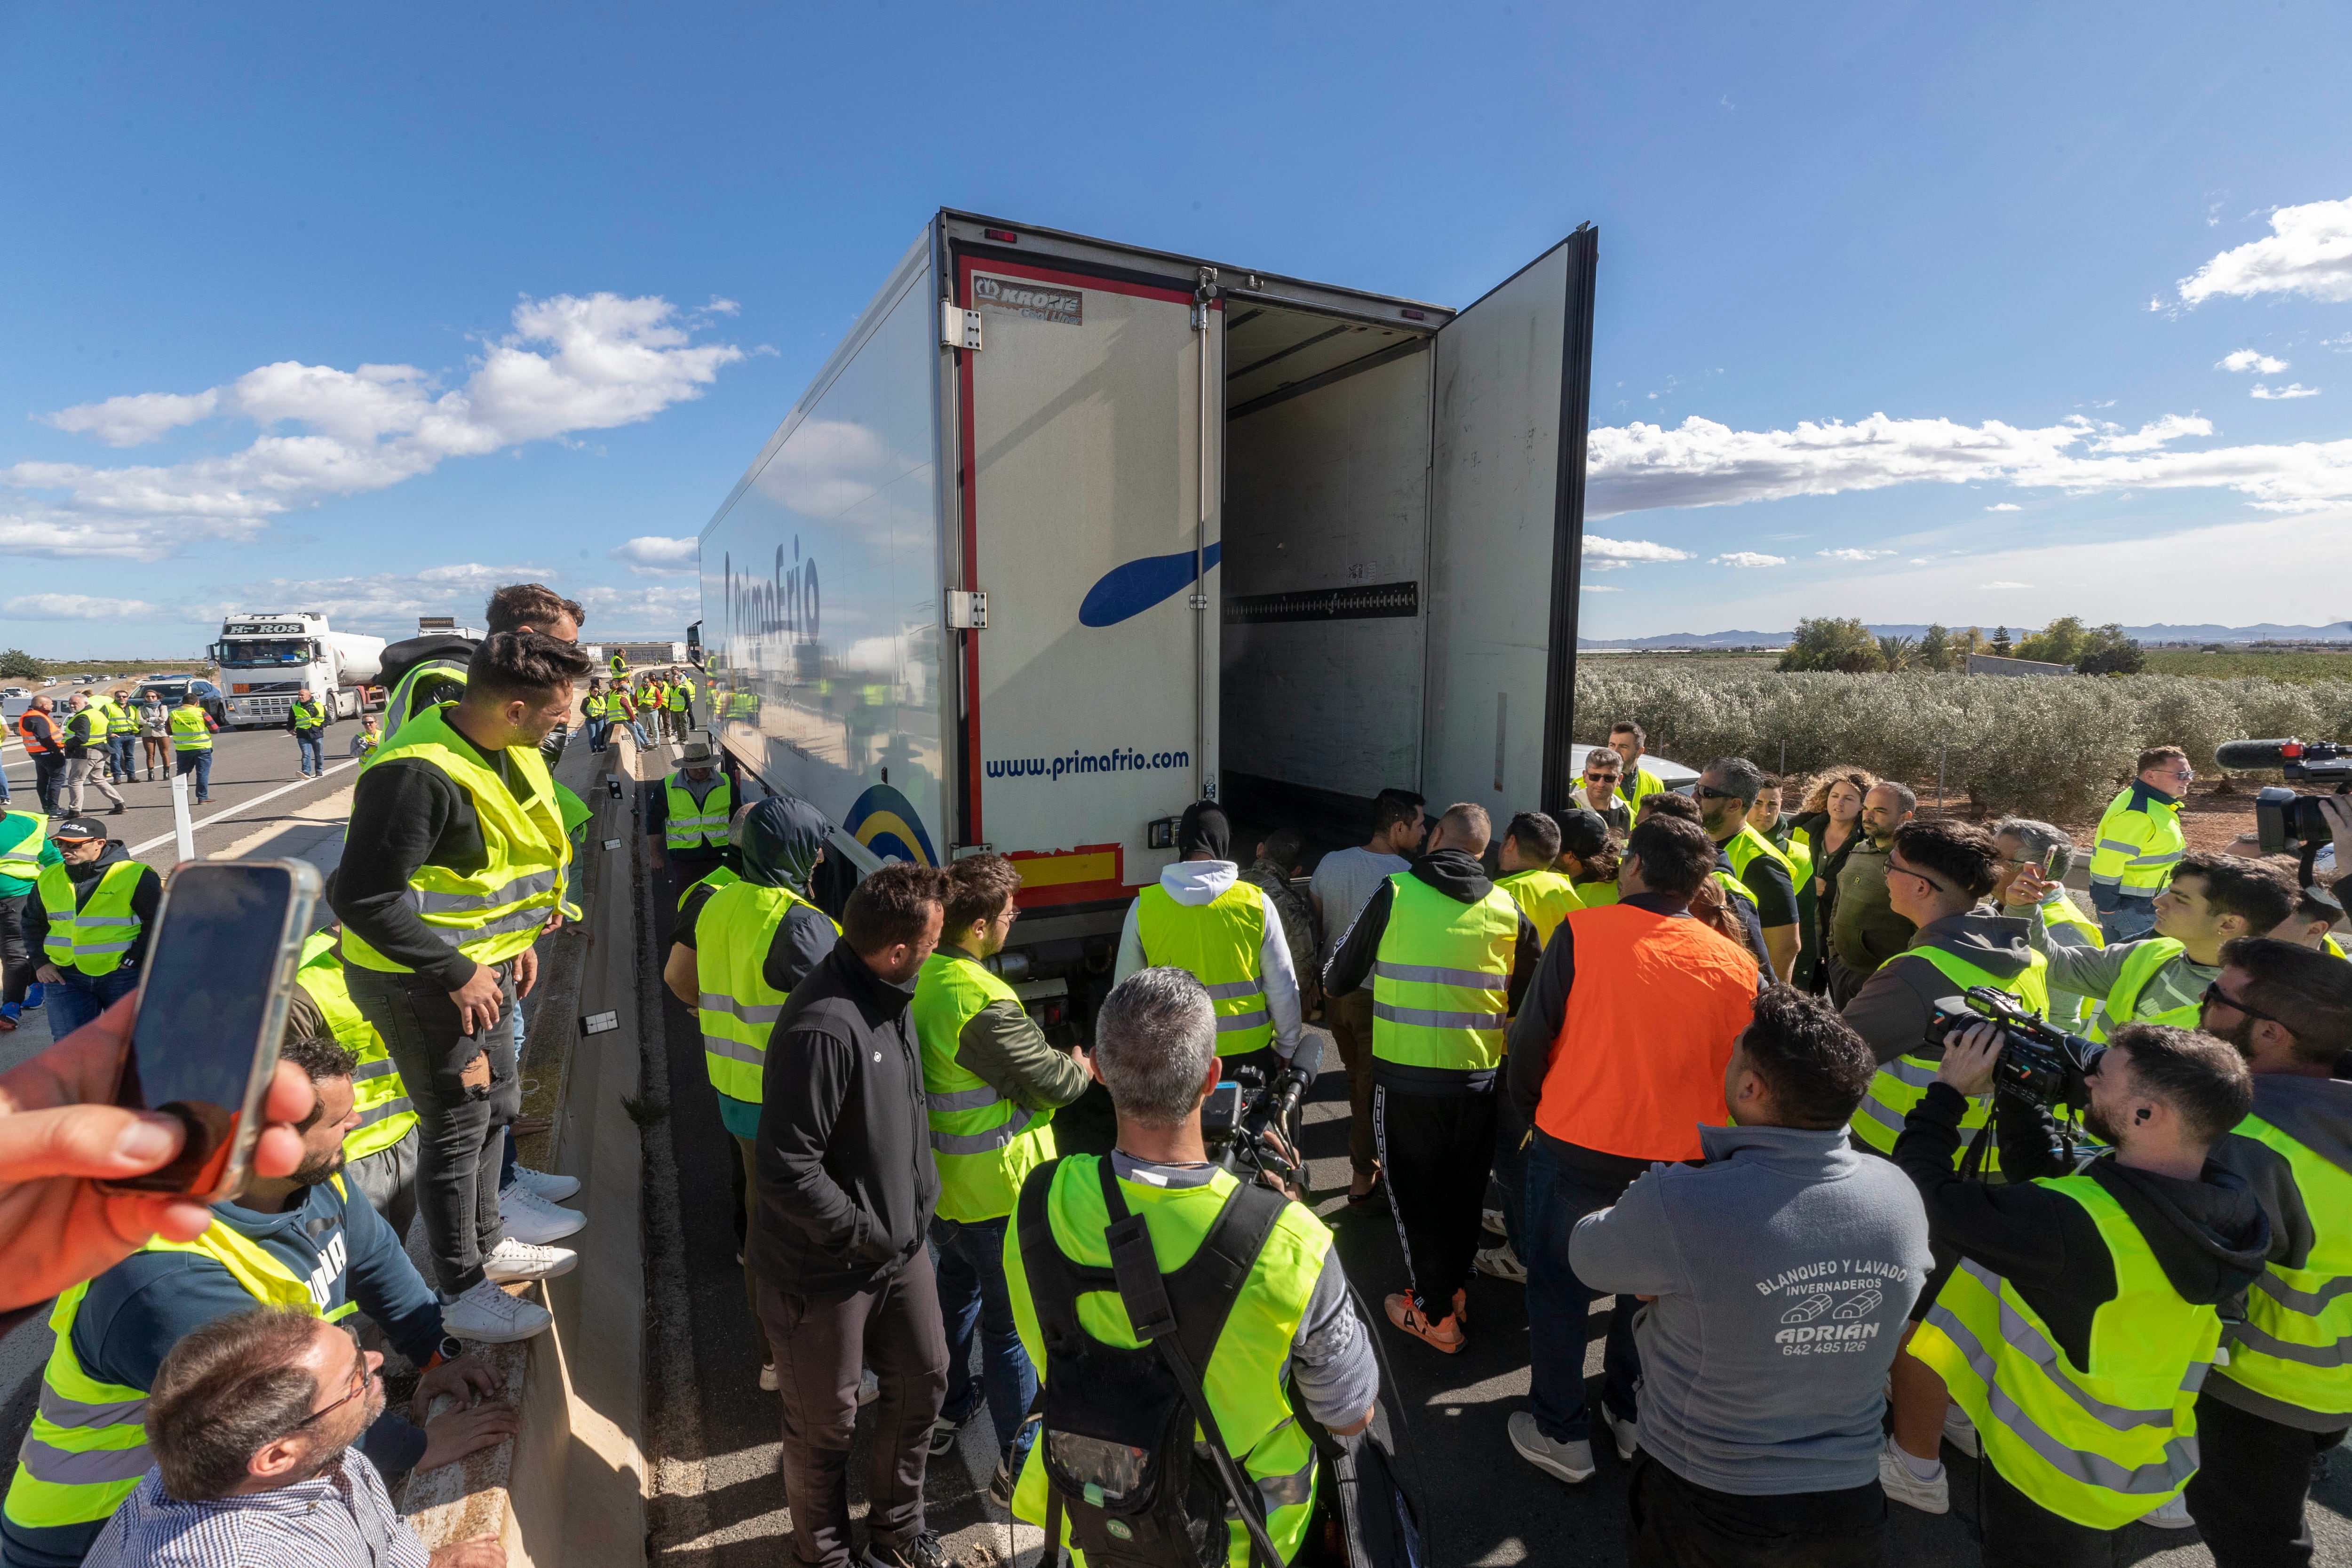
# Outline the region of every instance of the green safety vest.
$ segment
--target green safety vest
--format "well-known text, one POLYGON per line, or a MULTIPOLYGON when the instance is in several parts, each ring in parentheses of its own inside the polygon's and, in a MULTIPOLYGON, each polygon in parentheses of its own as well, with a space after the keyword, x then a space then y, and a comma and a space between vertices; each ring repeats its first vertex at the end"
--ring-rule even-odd
MULTIPOLYGON (((1316 1493, 1316 1456, 1312 1441, 1294 1417, 1286 1376, 1290 1350, 1332 1245, 1331 1232, 1310 1211, 1295 1203, 1285 1206, 1241 1288, 1201 1375, 1207 1401, 1232 1456, 1260 1492, 1267 1536, 1286 1563, 1297 1554, 1307 1532, 1316 1493)), ((1221 1168, 1202 1186, 1164 1189, 1122 1182, 1121 1194, 1131 1213, 1144 1218, 1162 1273, 1181 1268, 1195 1254, 1237 1181, 1221 1168)), ((1051 1233, 1063 1256, 1078 1267, 1108 1269, 1108 1214, 1096 1157, 1073 1154, 1052 1165, 1047 1203, 1051 1233)), ((1021 1253, 1018 1227, 1008 1226, 1004 1254, 1007 1283, 1021 1339, 1043 1384, 1053 1375, 1021 1253)), ((1118 1295, 1093 1289, 1077 1296, 1079 1325, 1091 1338, 1122 1348, 1139 1348, 1118 1295)), ((1013 1511, 1024 1521, 1042 1522, 1046 1512, 1043 1445, 1034 1446, 1016 1484, 1013 1511)), ((1249 1536, 1236 1519, 1230 1523, 1229 1565, 1243 1568, 1251 1562, 1249 1536)))
POLYGON ((320 729, 326 723, 326 714, 323 707, 306 699, 297 699, 290 704, 296 731, 320 729))
POLYGON ((2088 875, 2092 886, 2111 886, 2126 897, 2150 900, 2169 882, 2174 869, 2186 852, 2186 839, 2179 822, 2180 803, 2147 802, 2143 809, 2131 809, 2139 784, 2129 784, 2109 804, 2099 823, 2088 875))
MULTIPOLYGON (((572 857, 544 763, 535 746, 509 747, 502 754, 520 795, 482 763, 446 721, 450 703, 428 710, 410 721, 375 757, 415 756, 439 768, 469 796, 479 821, 488 863, 469 875, 427 862, 411 873, 409 900, 426 925, 479 965, 500 963, 529 949, 561 897, 562 878, 572 857)), ((409 972, 347 930, 344 938, 345 962, 383 972, 409 972)))
POLYGON ((2161 1012, 2144 1020, 2134 1016, 2140 994, 2162 969, 2184 951, 2181 943, 2169 938, 2150 938, 2135 944, 2098 1015, 2092 1022, 2087 1037, 2101 1043, 2108 1039, 2113 1027, 2137 1021, 2195 1029, 2201 1026, 2201 1005, 2197 1002, 2161 1012))
POLYGON ((1584 906, 1569 877, 1545 868, 1534 868, 1496 879, 1495 886, 1504 890, 1535 927, 1540 942, 1547 945, 1553 932, 1569 912, 1584 906))
MULTIPOLYGON (((1792 889, 1801 884, 1789 857, 1748 824, 1743 823, 1739 832, 1717 847, 1734 880, 1739 880, 1749 864, 1759 855, 1777 863, 1790 875, 1792 889)), ((1753 902, 1754 896, 1742 880, 1741 887, 1753 902)))
POLYGON ((732 810, 731 786, 725 773, 714 768, 714 780, 699 804, 682 781, 682 774, 673 773, 665 781, 667 814, 665 827, 665 845, 671 851, 689 851, 706 847, 723 850, 728 846, 730 823, 732 810))
POLYGON ((572 896, 576 888, 583 862, 578 851, 584 846, 584 826, 595 815, 594 810, 560 781, 551 781, 562 827, 572 850, 572 861, 566 869, 562 896, 558 900, 558 910, 566 921, 579 921, 584 919, 583 911, 572 896))
POLYGON ((1810 836, 1804 829, 1790 829, 1786 845, 1777 845, 1767 836, 1765 839, 1768 847, 1779 848, 1790 868, 1794 889, 1801 893, 1811 879, 1812 870, 1810 836))
POLYGON ((1031 1110, 1007 1099, 956 1061, 962 1026, 994 1001, 1020 1002, 1012 986, 978 962, 937 951, 923 964, 910 1007, 921 1047, 930 1143, 940 1179, 939 1215, 961 1223, 1008 1216, 1029 1171, 1057 1157, 1051 1110, 1031 1110))
POLYGON ((68 721, 68 739, 74 743, 87 746, 102 745, 104 737, 109 731, 106 716, 100 708, 87 706, 72 713, 68 721))
POLYGON ((1619 890, 1614 879, 1572 883, 1582 908, 1597 908, 1615 905, 1619 900, 1619 890))
POLYGON ((1262 967, 1266 913, 1263 892, 1254 884, 1238 880, 1207 905, 1181 906, 1157 882, 1144 889, 1137 899, 1137 933, 1148 964, 1175 966, 1194 974, 1210 995, 1216 1015, 1217 1055, 1226 1058, 1265 1047, 1273 1041, 1273 1027, 1264 989, 1262 967))
POLYGON ((142 922, 132 911, 132 900, 145 869, 142 863, 128 860, 108 867, 78 910, 76 886, 65 864, 54 864, 41 868, 36 884, 48 921, 44 950, 48 962, 60 970, 76 970, 93 978, 113 973, 138 937, 142 922))
POLYGON ((607 716, 609 699, 601 694, 592 693, 583 699, 583 717, 589 720, 602 720, 607 716))
POLYGON ((2352 1423, 2352 1173, 2255 1115, 2247 1117, 2231 1134, 2261 1143, 2286 1161, 2305 1212, 2315 1222, 2309 1253, 2293 1264, 2273 1260, 2244 1295, 2244 1320, 2228 1326, 2230 1351, 2223 1374, 2232 1383, 2294 1407, 2327 1415, 2336 1425, 2352 1423))
POLYGON ((695 691, 690 682, 682 682, 667 688, 665 697, 666 705, 671 711, 687 711, 695 691))
POLYGON ((0 815, 0 877, 20 879, 29 883, 37 880, 42 871, 41 858, 47 840, 47 818, 43 813, 9 810, 0 815))
POLYGON ((761 1076, 768 1040, 790 994, 767 985, 762 966, 775 933, 793 907, 815 907, 787 889, 739 881, 718 890, 704 907, 696 923, 699 1019, 709 1080, 719 1095, 757 1105, 762 1101, 761 1076))
POLYGON ((621 652, 615 652, 611 657, 609 662, 611 669, 616 678, 625 675, 627 666, 625 658, 621 652))
MULTIPOLYGON (((4 1502, 7 1518, 24 1528, 56 1529, 110 1519, 152 1464, 142 1425, 148 1390, 101 1382, 83 1372, 72 1350, 73 1325, 90 1285, 84 1280, 60 1294, 48 1320, 56 1340, 44 1372, 40 1395, 4 1502)), ((142 1250, 196 1252, 215 1258, 261 1304, 338 1321, 357 1310, 353 1301, 323 1314, 309 1286, 257 1244, 216 1219, 195 1241, 182 1243, 152 1238, 142 1250)), ((331 1178, 338 1192, 349 1195, 341 1175, 331 1178)))
POLYGON ((347 1161, 357 1161, 398 1142, 419 1121, 404 1082, 380 1032, 364 1017, 352 999, 342 962, 332 935, 322 931, 306 939, 296 982, 319 1007, 333 1037, 358 1058, 352 1076, 355 1109, 362 1120, 345 1137, 343 1150, 347 1161))
POLYGON ((1475 903, 1465 905, 1404 872, 1390 876, 1393 901, 1374 963, 1373 1052, 1375 1058, 1406 1065, 1459 1070, 1493 1069, 1504 1055, 1508 985, 1515 958, 1519 910, 1507 893, 1496 887, 1475 903))
MULTIPOLYGON (((2101 948, 2105 946, 2104 932, 2095 919, 2084 912, 2063 888, 2049 895, 2041 907, 2045 926, 2071 926, 2089 946, 2101 948)), ((2069 1005, 2053 994, 2049 1020, 2055 1026, 2073 1030, 2083 1029, 2094 1015, 2095 1004, 2088 998, 2078 998, 2069 1005)))
MULTIPOLYGON (((1874 1150, 1891 1154, 1907 1116, 1936 1080, 1940 1058, 1916 1051, 1906 1053, 1879 1068, 1850 1124, 1851 1132, 1874 1150)), ((1973 986, 1994 986, 2017 998, 2033 1014, 2045 1015, 2048 1004, 2046 959, 2039 952, 2031 953, 2028 967, 2005 980, 1947 949, 1916 945, 1900 956, 1925 959, 1952 984, 1955 995, 1973 986)), ((1973 1098, 1960 1121, 1964 1147, 1955 1155, 1955 1169, 1965 1157, 1968 1138, 1990 1121, 1992 1095, 1973 1098)), ((1998 1170, 1998 1152, 1989 1139, 1981 1167, 1987 1173, 1998 1170)))
POLYGON ((677 910, 682 914, 687 903, 697 889, 707 887, 714 892, 739 882, 742 879, 733 869, 722 864, 717 867, 681 891, 677 902, 677 910))
MULTIPOLYGON (((396 741, 404 726, 422 713, 412 710, 416 686, 428 678, 452 680, 461 687, 467 682, 468 665, 444 658, 431 658, 411 669, 394 687, 386 702, 383 728, 387 738, 396 741)), ((380 758, 372 755, 362 763, 362 772, 380 758)))
POLYGON ((2088 1366, 2075 1367, 2033 1310, 2008 1281, 1971 1258, 1962 1258, 1911 1339, 1910 1351, 1941 1374, 1952 1398, 1975 1423, 1984 1454, 2002 1479, 2053 1513, 2095 1530, 2113 1530, 2140 1519, 2178 1495, 2199 1467, 2194 1403, 2221 1339, 2222 1323, 2214 1306, 2189 1303, 2172 1288, 2154 1253, 2121 1205, 2087 1174, 2036 1183, 2079 1204, 2094 1220, 2111 1257, 2117 1289, 2092 1320, 2088 1366))
POLYGON ((98 710, 106 717, 108 732, 111 735, 131 735, 138 732, 139 725, 137 718, 128 707, 110 699, 98 705, 98 710))
POLYGON ((173 708, 167 722, 175 754, 211 750, 213 746, 213 737, 207 727, 206 715, 200 706, 191 703, 173 708))

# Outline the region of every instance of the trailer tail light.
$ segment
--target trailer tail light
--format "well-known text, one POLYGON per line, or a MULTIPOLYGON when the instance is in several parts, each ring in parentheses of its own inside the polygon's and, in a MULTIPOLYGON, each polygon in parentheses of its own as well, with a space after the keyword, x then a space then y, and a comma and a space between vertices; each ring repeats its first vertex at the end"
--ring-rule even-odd
POLYGON ((1018 235, 1013 231, 993 228, 983 229, 984 237, 991 240, 1007 244, 1018 244, 1018 235))
POLYGON ((1424 311, 1419 310, 1405 308, 1401 310, 1401 314, 1404 319, 1413 321, 1423 321, 1426 319, 1424 311))

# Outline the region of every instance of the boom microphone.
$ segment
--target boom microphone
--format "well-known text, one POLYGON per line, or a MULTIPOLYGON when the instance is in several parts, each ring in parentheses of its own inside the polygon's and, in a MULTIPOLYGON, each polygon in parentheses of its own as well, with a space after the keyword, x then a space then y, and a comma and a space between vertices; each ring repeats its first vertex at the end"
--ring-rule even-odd
POLYGON ((2290 758, 2300 758, 2304 750, 2303 742, 2290 738, 2275 740, 2249 740, 2226 742, 2217 747, 2215 763, 2225 769, 2246 771, 2277 770, 2283 768, 2290 758))

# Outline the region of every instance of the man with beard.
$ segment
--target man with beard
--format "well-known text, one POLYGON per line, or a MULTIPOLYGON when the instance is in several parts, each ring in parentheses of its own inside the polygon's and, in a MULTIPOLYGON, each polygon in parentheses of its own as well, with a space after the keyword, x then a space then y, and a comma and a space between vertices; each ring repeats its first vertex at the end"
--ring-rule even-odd
MULTIPOLYGON (((251 1178, 237 1200, 213 1205, 214 1224, 193 1243, 155 1240, 102 1275, 61 1295, 49 1321, 55 1335, 37 1412, 0 1514, 0 1563, 10 1568, 74 1568, 149 1468, 144 1406, 169 1352, 194 1331, 262 1305, 338 1322, 362 1310, 423 1373, 412 1408, 420 1415, 436 1394, 495 1395, 501 1381, 445 1332, 438 1303, 390 1228, 341 1177, 344 1136, 355 1126, 352 1054, 330 1039, 289 1041, 279 1057, 305 1071, 317 1094, 310 1119, 298 1126, 304 1160, 289 1176, 251 1178)), ((417 1426, 388 1415, 356 1437, 362 1450, 387 1478, 448 1463, 515 1434, 520 1422, 511 1408, 488 1401, 417 1426)))
MULTIPOLYGON (((2235 1048, 2210 1035, 2160 1025, 2123 1024, 2088 1067, 2084 1125, 2113 1150, 2076 1168, 2046 1108, 2013 1093, 1998 1097, 1995 1120, 2006 1186, 1966 1179, 1952 1168, 1968 1098, 1990 1092, 2007 1033, 1987 1023, 1948 1038, 1934 1083, 1909 1113, 1893 1155, 1921 1194, 1934 1242, 1960 1255, 1907 1349, 1942 1378, 1981 1445, 1979 1519, 1987 1568, 2105 1568, 2113 1562, 2112 1531, 2150 1516, 2178 1497, 2199 1466, 2198 1390, 2217 1355, 2224 1327, 2219 1310, 2263 1274, 2272 1230, 2252 1186, 2211 1157, 2254 1102, 2247 1063, 2235 1048)), ((1905 1501, 1901 1460, 1882 1451, 1881 1476, 1890 1497, 1905 1501)))
POLYGON ((178 1343, 161 1367, 146 1415, 155 1463, 84 1560, 92 1568, 208 1568, 226 1563, 279 1568, 503 1568, 505 1554, 497 1536, 482 1536, 431 1552, 397 1511, 383 1481, 351 1448, 386 1404, 379 1355, 299 1310, 259 1308, 206 1325, 178 1343))
POLYGON ((2205 1462, 2185 1493, 2189 1511, 2220 1566, 2311 1563, 2315 1542, 2305 1516, 2315 1457, 2338 1446, 2352 1425, 2352 1368, 2341 1348, 2352 1334, 2352 1083, 2345 1080, 2352 1047, 2352 967, 2333 955, 2280 939, 2243 939, 2223 949, 2221 972, 2203 994, 2203 1027, 2239 1048, 2252 1071, 2252 1111, 2215 1148, 2214 1159, 2252 1183, 2273 1226, 2267 1268, 2245 1296, 2243 1321, 2230 1326, 2230 1359, 2209 1373, 2196 1408, 2205 1462))

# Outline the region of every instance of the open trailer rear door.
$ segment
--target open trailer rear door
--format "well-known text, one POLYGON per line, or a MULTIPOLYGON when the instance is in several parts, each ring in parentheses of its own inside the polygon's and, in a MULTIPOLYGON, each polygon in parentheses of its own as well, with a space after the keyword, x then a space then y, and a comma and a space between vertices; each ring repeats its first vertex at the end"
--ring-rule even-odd
POLYGON ((1486 805, 1497 828, 1516 810, 1561 808, 1576 781, 1570 762, 1598 231, 1587 224, 1450 321, 1436 333, 1423 787, 1433 811, 1458 800, 1486 805))

